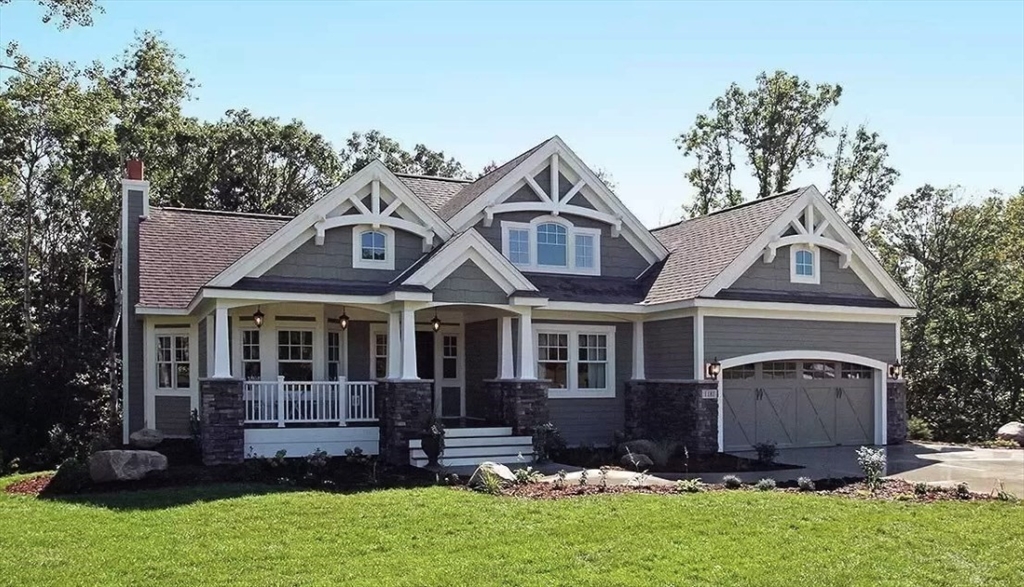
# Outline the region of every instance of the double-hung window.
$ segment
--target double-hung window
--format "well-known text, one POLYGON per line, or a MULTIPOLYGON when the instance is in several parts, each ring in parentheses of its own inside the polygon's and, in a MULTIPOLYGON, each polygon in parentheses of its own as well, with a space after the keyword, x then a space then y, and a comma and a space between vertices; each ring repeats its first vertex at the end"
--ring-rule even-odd
POLYGON ((313 377, 313 330, 278 330, 278 374, 289 381, 311 381, 313 377))
POLYGON ((551 380, 549 398, 576 398, 615 397, 614 342, 615 327, 611 326, 585 325, 545 325, 535 325, 535 337, 537 344, 538 378, 551 380))
POLYGON ((590 275, 600 275, 600 254, 601 228, 578 227, 563 218, 541 217, 528 223, 501 221, 503 254, 517 267, 524 271, 590 275))
POLYGON ((328 379, 332 381, 336 380, 342 373, 342 332, 338 331, 328 331, 327 336, 327 365, 328 379))
POLYGON ((261 381, 260 330, 250 329, 246 329, 241 331, 242 337, 242 359, 243 375, 246 381, 261 381))
POLYGON ((387 377, 388 373, 388 335, 383 332, 375 332, 371 334, 372 342, 371 346, 373 373, 371 374, 374 379, 383 379, 387 377))
POLYGON ((156 337, 156 370, 157 380, 156 385, 158 389, 189 389, 191 385, 191 376, 189 350, 189 336, 185 334, 158 333, 156 337))

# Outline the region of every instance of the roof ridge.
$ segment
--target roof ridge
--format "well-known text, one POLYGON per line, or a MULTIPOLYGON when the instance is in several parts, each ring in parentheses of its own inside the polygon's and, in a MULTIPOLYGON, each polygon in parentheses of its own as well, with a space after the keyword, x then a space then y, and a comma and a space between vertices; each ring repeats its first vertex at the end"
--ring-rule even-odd
POLYGON ((245 217, 276 220, 291 220, 295 216, 278 215, 262 213, 256 213, 232 211, 203 209, 180 207, 158 206, 151 207, 156 210, 202 214, 225 216, 245 217))
POLYGON ((682 219, 677 222, 649 229, 652 233, 658 231, 678 226, 685 223, 699 220, 724 213, 734 211, 738 209, 749 207, 756 204, 776 199, 780 197, 792 195, 805 191, 809 186, 796 187, 785 191, 772 194, 763 198, 758 198, 714 211, 708 213, 694 218, 682 219))
POLYGON ((415 178, 436 180, 457 183, 469 184, 474 182, 474 179, 458 178, 422 174, 402 173, 394 173, 395 176, 400 177, 415 178))

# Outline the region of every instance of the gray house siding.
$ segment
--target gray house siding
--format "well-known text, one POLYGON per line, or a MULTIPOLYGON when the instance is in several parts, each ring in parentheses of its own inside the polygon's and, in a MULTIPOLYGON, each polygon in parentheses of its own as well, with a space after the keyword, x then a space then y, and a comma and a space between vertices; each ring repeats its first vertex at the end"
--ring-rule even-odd
POLYGON ((694 378, 693 369, 694 354, 693 343, 693 317, 644 322, 645 376, 649 379, 677 379, 688 380, 694 378))
POLYGON ((483 272, 473 261, 468 260, 433 288, 433 293, 435 301, 473 303, 502 304, 508 303, 508 295, 483 272))
POLYGON ((794 283, 790 282, 790 247, 783 247, 778 250, 773 262, 765 264, 760 257, 728 290, 747 290, 834 294, 843 296, 872 298, 876 297, 851 268, 841 269, 839 262, 839 254, 827 249, 820 249, 820 284, 794 283))
POLYGON ((352 227, 340 227, 326 231, 323 245, 316 245, 314 237, 308 240, 263 275, 268 277, 285 278, 307 278, 327 280, 374 282, 389 282, 422 256, 423 238, 402 230, 395 230, 395 270, 387 270, 352 268, 352 227))
POLYGON ((465 346, 467 357, 465 368, 466 398, 466 411, 468 417, 481 417, 486 413, 487 403, 483 381, 497 377, 498 353, 498 320, 487 320, 478 322, 466 323, 465 328, 465 346))
POLYGON ((208 352, 207 343, 207 328, 208 320, 205 318, 198 322, 197 358, 198 362, 198 377, 203 378, 208 377, 208 373, 207 356, 208 352))
POLYGON ((191 399, 187 397, 155 396, 155 428, 166 435, 175 436, 188 436, 190 433, 191 399))
POLYGON ((747 318, 704 317, 705 357, 717 357, 723 359, 757 353, 787 350, 823 351, 858 355, 886 362, 893 362, 896 357, 895 324, 856 322, 822 321, 747 318))
MULTIPOLYGON (((549 408, 552 423, 557 426, 567 443, 571 445, 585 444, 606 445, 613 443, 613 433, 624 428, 624 394, 625 382, 630 379, 632 372, 632 323, 605 323, 615 325, 615 384, 616 394, 614 398, 573 399, 563 398, 549 398, 549 408)), ((538 324, 547 323, 565 323, 560 321, 537 321, 538 324)))
MULTIPOLYGON (((624 237, 612 238, 610 226, 598 221, 565 213, 562 217, 576 226, 590 228, 597 228, 601 230, 601 275, 611 277, 636 277, 650 266, 624 237)), ((482 222, 474 227, 497 251, 502 252, 502 238, 501 221, 528 223, 541 213, 534 212, 515 212, 495 215, 490 227, 485 227, 482 222)))
POLYGON ((127 400, 127 418, 129 431, 132 432, 145 427, 144 331, 142 318, 136 315, 134 309, 140 300, 139 279, 139 256, 140 252, 139 227, 144 206, 144 193, 140 190, 128 190, 127 228, 123 246, 128 247, 126 274, 128 283, 123 284, 128 294, 127 307, 123 308, 124 317, 123 328, 127 328, 127 357, 122 357, 128 366, 127 389, 121 391, 127 400))

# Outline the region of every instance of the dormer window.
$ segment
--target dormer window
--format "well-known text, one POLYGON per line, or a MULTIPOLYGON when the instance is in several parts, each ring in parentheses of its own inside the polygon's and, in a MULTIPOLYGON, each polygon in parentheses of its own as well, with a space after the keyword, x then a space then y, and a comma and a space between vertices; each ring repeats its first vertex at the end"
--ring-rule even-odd
POLYGON ((811 246, 793 245, 791 248, 791 282, 796 283, 801 283, 816 284, 820 283, 820 261, 818 251, 811 246))
POLYGON ((394 231, 387 227, 354 226, 353 231, 353 268, 394 270, 394 231))
POLYGON ((563 218, 547 216, 538 218, 529 223, 502 221, 502 235, 503 253, 515 266, 524 271, 595 275, 600 275, 600 255, 601 229, 577 227, 563 218))

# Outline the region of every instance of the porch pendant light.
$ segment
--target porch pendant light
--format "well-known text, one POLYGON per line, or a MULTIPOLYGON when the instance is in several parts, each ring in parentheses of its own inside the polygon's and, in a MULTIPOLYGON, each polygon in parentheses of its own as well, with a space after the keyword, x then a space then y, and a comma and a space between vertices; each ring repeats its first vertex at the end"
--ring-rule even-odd
POLYGON ((345 311, 345 307, 343 307, 343 311, 341 315, 338 319, 339 325, 342 330, 346 330, 349 323, 349 318, 345 311))
POLYGON ((433 319, 431 321, 432 328, 434 332, 435 332, 439 331, 440 327, 441 327, 442 323, 438 317, 436 312, 435 310, 435 315, 433 319))
POLYGON ((707 378, 713 380, 717 380, 721 371, 721 364, 716 356, 713 361, 707 364, 706 368, 706 372, 707 378))
POLYGON ((262 327, 264 319, 264 314, 260 310, 259 305, 257 311, 254 313, 252 318, 255 325, 258 328, 262 327))

